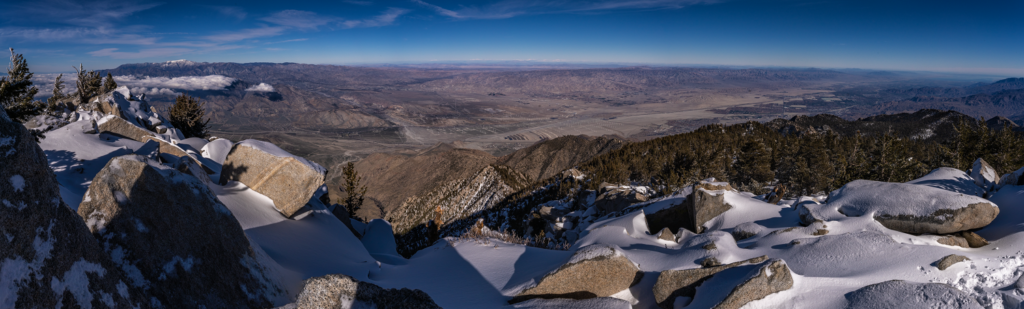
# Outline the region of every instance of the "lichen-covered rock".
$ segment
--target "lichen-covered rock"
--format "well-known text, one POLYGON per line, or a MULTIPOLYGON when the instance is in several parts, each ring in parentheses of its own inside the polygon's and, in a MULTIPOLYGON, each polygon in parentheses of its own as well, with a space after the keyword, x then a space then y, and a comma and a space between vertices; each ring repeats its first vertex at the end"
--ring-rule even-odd
POLYGON ((936 267, 940 270, 945 270, 951 266, 955 264, 967 260, 971 259, 961 255, 951 254, 944 257, 936 262, 936 267))
POLYGON ((977 185, 987 190, 994 188, 998 184, 1000 177, 997 171, 992 167, 982 158, 977 158, 975 162, 973 163, 970 176, 971 175, 977 185))
POLYGON ((848 302, 846 308, 851 309, 886 308, 964 308, 979 309, 983 308, 972 295, 946 284, 936 283, 919 283, 900 280, 893 280, 870 285, 844 295, 848 302))
POLYGON ((309 200, 324 183, 326 170, 319 165, 297 156, 291 154, 270 143, 250 139, 235 144, 223 163, 221 173, 220 183, 224 184, 230 181, 238 181, 246 185, 251 189, 264 195, 271 199, 277 209, 286 217, 290 217, 306 204, 309 200))
POLYGON ((90 233, 80 218, 62 201, 57 181, 47 162, 46 156, 36 143, 31 133, 21 125, 10 120, 0 108, 0 234, 4 235, 0 239, 0 308, 45 308, 68 307, 114 308, 149 307, 148 300, 138 289, 129 287, 123 273, 117 268, 90 233))
POLYGON ((216 197, 206 184, 191 176, 137 155, 128 155, 111 159, 95 177, 77 212, 105 250, 130 279, 129 285, 146 290, 161 304, 169 308, 194 308, 201 305, 211 308, 269 307, 286 295, 277 282, 278 274, 266 264, 269 259, 258 247, 254 248, 231 213, 216 197))
POLYGON ((752 301, 760 299, 773 293, 790 289, 793 284, 792 274, 784 261, 776 259, 769 260, 766 256, 719 266, 691 269, 662 271, 653 289, 656 302, 662 308, 674 308, 675 301, 679 297, 693 299, 689 305, 699 308, 738 308, 752 301), (704 292, 698 288, 706 282, 712 280, 719 281, 714 286, 732 285, 736 286, 728 294, 722 293, 704 292))
POLYGON ((993 221, 999 212, 999 208, 989 200, 976 196, 954 192, 923 185, 862 180, 855 180, 830 193, 827 206, 849 216, 860 216, 866 214, 873 214, 874 219, 889 229, 914 234, 947 234, 984 227, 993 221))
POLYGON ((635 283, 640 275, 638 267, 624 255, 618 247, 606 245, 592 245, 580 249, 562 266, 546 275, 532 287, 527 288, 514 297, 509 303, 516 303, 535 298, 561 298, 584 299, 610 296, 628 288, 635 283))
POLYGON ((659 230, 666 227, 677 232, 682 228, 698 233, 702 233, 705 228, 701 225, 733 207, 725 202, 724 197, 725 191, 733 190, 729 183, 715 182, 702 182, 692 186, 690 192, 682 203, 662 209, 646 216, 647 224, 651 230, 659 230))
POLYGON ((395 309, 440 308, 427 294, 419 290, 411 290, 406 288, 398 289, 385 289, 373 284, 359 281, 345 275, 333 274, 306 280, 302 291, 298 296, 294 308, 301 309, 338 309, 361 308, 395 309))

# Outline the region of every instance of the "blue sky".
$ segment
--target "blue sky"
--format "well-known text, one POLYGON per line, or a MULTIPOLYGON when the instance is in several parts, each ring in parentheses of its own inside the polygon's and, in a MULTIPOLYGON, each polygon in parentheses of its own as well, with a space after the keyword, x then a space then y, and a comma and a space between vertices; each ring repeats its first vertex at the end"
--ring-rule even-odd
POLYGON ((7 0, 0 3, 0 47, 11 47, 24 54, 35 72, 68 72, 71 66, 83 62, 87 69, 113 68, 122 63, 157 62, 178 59, 213 62, 292 62, 322 64, 415 63, 438 61, 506 60, 677 65, 698 64, 918 70, 1024 76, 1024 1, 949 1, 693 0, 557 1, 514 0, 467 2, 441 0, 379 1, 362 0, 318 2, 282 1, 217 2, 213 1, 136 2, 130 1, 7 0))

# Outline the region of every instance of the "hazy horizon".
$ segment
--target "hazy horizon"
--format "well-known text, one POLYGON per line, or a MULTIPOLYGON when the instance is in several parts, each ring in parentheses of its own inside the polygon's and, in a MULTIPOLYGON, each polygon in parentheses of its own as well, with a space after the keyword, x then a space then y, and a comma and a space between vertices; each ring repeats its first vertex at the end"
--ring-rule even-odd
POLYGON ((366 65, 525 61, 590 65, 715 66, 775 67, 946 72, 999 76, 1024 76, 1023 27, 1014 15, 1024 10, 1024 3, 1017 1, 993 1, 967 4, 954 1, 849 1, 827 2, 796 0, 769 1, 737 0, 560 1, 542 2, 511 0, 471 3, 452 1, 427 1, 251 2, 242 7, 215 2, 86 1, 46 0, 42 1, 10 1, 0 4, 0 47, 11 47, 25 55, 34 72, 67 72, 71 65, 82 63, 89 69, 110 69, 122 64, 186 59, 199 62, 289 62, 315 64, 366 65))

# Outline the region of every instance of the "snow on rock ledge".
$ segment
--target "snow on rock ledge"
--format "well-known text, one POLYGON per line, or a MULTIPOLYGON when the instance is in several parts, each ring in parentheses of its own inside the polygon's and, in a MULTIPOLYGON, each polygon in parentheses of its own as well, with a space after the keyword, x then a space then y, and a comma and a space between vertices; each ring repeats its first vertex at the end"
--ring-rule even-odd
POLYGON ((196 178, 138 155, 127 155, 111 159, 95 177, 78 212, 96 239, 130 279, 131 286, 147 289, 150 294, 168 308, 191 308, 202 304, 214 307, 237 308, 269 307, 282 302, 287 293, 279 287, 279 275, 266 265, 259 263, 266 260, 261 250, 253 247, 234 216, 217 198, 207 185, 196 178))
POLYGON ((791 271, 783 260, 769 259, 764 256, 725 265, 704 268, 662 271, 654 287, 655 300, 661 308, 674 308, 680 298, 691 302, 685 305, 697 308, 739 308, 752 301, 761 299, 771 294, 790 289, 794 283, 791 271))
POLYGON ((887 228, 911 234, 946 234, 984 227, 993 221, 999 213, 999 208, 993 203, 981 197, 944 190, 922 185, 861 180, 856 180, 830 193, 827 206, 849 216, 871 215, 877 221, 887 228))
POLYGON ((220 183, 225 184, 230 181, 238 181, 246 185, 251 189, 264 195, 273 200, 276 208, 286 217, 290 217, 306 204, 320 186, 324 184, 326 170, 319 165, 297 156, 291 154, 270 143, 251 139, 238 143, 234 145, 224 161, 221 171, 220 183))
POLYGON ((936 283, 919 283, 900 280, 893 280, 870 285, 844 295, 848 302, 847 309, 873 308, 974 308, 979 309, 984 308, 971 295, 946 284, 936 283))
POLYGON ((338 308, 417 309, 421 308, 426 309, 440 308, 427 294, 419 290, 410 290, 406 288, 398 289, 385 289, 373 284, 359 281, 345 275, 332 274, 306 280, 303 289, 294 305, 285 307, 300 309, 338 308))
POLYGON ((636 283, 641 275, 637 266, 625 256, 617 246, 594 244, 580 249, 562 266, 546 275, 535 285, 526 289, 508 302, 516 303, 536 298, 560 298, 585 299, 610 296, 626 289, 636 283))
POLYGON ((971 176, 975 181, 976 184, 986 190, 990 190, 997 185, 1000 179, 997 171, 981 158, 979 158, 972 164, 971 176))

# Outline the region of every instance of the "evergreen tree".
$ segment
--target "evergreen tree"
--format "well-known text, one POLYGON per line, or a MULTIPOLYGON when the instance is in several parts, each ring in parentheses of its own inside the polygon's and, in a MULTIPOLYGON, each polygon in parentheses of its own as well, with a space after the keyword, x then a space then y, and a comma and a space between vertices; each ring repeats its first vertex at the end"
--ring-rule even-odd
POLYGON ((101 93, 108 93, 112 91, 118 87, 117 83, 114 80, 111 74, 111 73, 108 72, 106 77, 103 83, 101 93))
POLYGON ((11 64, 8 68, 7 77, 0 77, 0 103, 10 118, 17 121, 25 121, 34 116, 42 113, 45 107, 43 103, 38 101, 34 101, 34 97, 38 92, 38 88, 32 85, 31 79, 34 74, 30 72, 28 67, 27 62, 21 54, 16 54, 11 47, 11 64))
POLYGON ((72 67, 76 70, 78 78, 76 82, 77 89, 75 94, 80 104, 88 103, 92 98, 98 95, 101 88, 102 81, 98 72, 84 70, 81 64, 79 68, 72 67))
POLYGON ((63 74, 59 74, 55 79, 54 84, 54 88, 52 92, 52 96, 47 101, 51 106, 64 99, 68 97, 64 92, 66 87, 62 78, 63 74))
POLYGON ((736 169, 739 183, 744 184, 755 182, 765 183, 770 182, 774 179, 775 173, 771 167, 771 155, 767 150, 763 142, 751 139, 746 141, 738 154, 737 165, 736 169))
POLYGON ((356 212, 360 209, 363 203, 366 190, 366 187, 360 185, 361 179, 354 167, 354 163, 349 161, 343 169, 343 173, 345 178, 345 185, 344 190, 347 196, 344 201, 345 208, 353 218, 356 212))
POLYGON ((207 125, 209 119, 203 119, 205 116, 205 104, 200 104, 199 100, 186 94, 182 94, 177 97, 175 103, 169 108, 169 120, 172 126, 180 130, 186 138, 195 137, 204 138, 208 136, 207 125))

